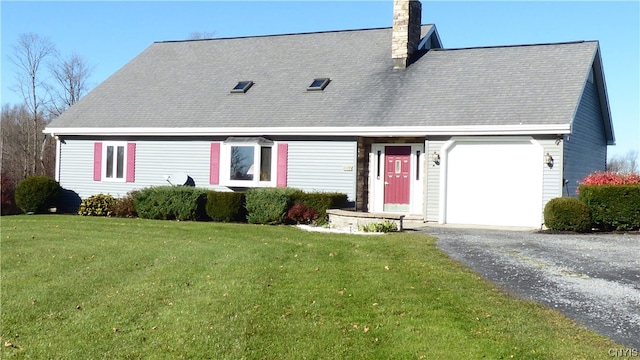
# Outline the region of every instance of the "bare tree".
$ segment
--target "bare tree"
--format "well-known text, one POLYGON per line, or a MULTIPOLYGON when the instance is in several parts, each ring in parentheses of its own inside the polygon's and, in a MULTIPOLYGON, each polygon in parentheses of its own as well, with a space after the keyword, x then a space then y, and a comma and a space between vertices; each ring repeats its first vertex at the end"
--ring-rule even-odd
MULTIPOLYGON (((1 111, 0 122, 0 151, 1 205, 1 214, 8 214, 16 213, 17 209, 13 200, 15 187, 23 179, 30 176, 34 160, 29 141, 31 137, 31 114, 25 103, 17 105, 4 104, 1 111)), ((42 144, 40 162, 43 170, 39 173, 53 177, 55 168, 55 143, 49 142, 42 144)))
POLYGON ((29 175, 29 171, 31 167, 32 160, 28 143, 30 132, 29 133, 30 116, 29 111, 24 104, 11 106, 6 103, 2 108, 0 121, 1 137, 0 173, 3 179, 7 179, 15 186, 16 183, 29 175))
POLYGON ((214 37, 215 33, 216 32, 191 32, 188 38, 190 40, 210 39, 214 37))
POLYGON ((32 158, 26 176, 36 175, 44 172, 43 161, 44 142, 45 136, 42 132, 45 124, 43 113, 45 106, 47 88, 41 72, 41 67, 48 58, 56 55, 57 51, 53 43, 48 39, 32 33, 19 35, 18 41, 13 47, 13 53, 10 57, 10 61, 17 66, 15 88, 22 96, 30 115, 31 126, 28 127, 28 138, 26 144, 28 151, 32 158))
POLYGON ((638 150, 629 150, 626 155, 615 156, 609 159, 607 163, 607 171, 619 173, 639 173, 638 154, 638 150))
POLYGON ((56 86, 51 89, 52 100, 49 109, 53 117, 58 116, 68 108, 76 103, 88 90, 88 80, 93 70, 87 63, 85 59, 76 53, 72 53, 69 57, 65 58, 58 57, 57 61, 50 64, 49 68, 56 86))

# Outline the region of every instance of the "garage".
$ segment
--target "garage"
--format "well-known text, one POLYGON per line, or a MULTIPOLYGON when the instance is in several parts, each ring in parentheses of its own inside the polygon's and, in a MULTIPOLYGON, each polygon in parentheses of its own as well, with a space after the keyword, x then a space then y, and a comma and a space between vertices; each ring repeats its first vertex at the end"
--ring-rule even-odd
POLYGON ((452 224, 464 224, 506 226, 540 227, 542 220, 542 202, 543 148, 533 140, 523 139, 515 139, 508 141, 499 141, 457 140, 450 142, 445 150, 443 188, 444 222, 452 224))

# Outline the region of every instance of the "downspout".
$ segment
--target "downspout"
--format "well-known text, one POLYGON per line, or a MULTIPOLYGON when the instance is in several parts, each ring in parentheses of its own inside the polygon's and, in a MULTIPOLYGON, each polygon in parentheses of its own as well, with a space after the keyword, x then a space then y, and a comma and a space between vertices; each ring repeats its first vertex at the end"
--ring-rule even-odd
POLYGON ((62 143, 58 136, 52 133, 51 136, 53 136, 56 141, 56 145, 55 164, 55 170, 54 177, 57 182, 60 183, 60 165, 61 151, 61 147, 62 143))

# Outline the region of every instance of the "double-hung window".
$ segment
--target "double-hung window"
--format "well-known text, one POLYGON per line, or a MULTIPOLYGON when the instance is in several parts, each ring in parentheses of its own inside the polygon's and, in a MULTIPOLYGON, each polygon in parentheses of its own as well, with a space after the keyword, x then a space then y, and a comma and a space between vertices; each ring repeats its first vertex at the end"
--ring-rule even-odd
POLYGON ((124 181, 126 172, 125 173, 126 159, 125 153, 126 151, 126 143, 105 143, 104 154, 104 161, 103 161, 105 169, 103 173, 106 180, 120 180, 124 181))
POLYGON ((136 143, 116 142, 108 141, 110 142, 98 142, 94 143, 94 172, 93 177, 94 181, 135 182, 135 161, 136 143))
POLYGON ((221 150, 220 173, 224 184, 230 186, 244 187, 275 186, 275 172, 274 142, 267 139, 259 137, 239 138, 235 137, 231 137, 224 142, 221 150))

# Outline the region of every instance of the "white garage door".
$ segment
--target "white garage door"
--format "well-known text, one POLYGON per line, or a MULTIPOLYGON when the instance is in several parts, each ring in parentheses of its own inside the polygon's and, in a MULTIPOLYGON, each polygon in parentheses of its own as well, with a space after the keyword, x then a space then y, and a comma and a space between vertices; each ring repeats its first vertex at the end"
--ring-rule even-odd
POLYGON ((515 142, 488 143, 478 142, 458 142, 448 149, 447 156, 445 212, 445 222, 455 224, 468 224, 510 226, 539 227, 542 221, 542 147, 527 141, 515 142))

